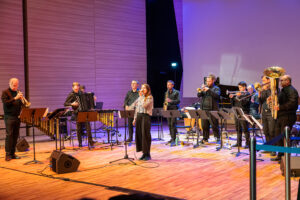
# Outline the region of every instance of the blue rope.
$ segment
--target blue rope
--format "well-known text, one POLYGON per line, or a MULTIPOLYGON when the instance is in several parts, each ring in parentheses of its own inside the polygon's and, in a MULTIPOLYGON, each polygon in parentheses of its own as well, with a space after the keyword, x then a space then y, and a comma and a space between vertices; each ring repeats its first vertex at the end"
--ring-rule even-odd
POLYGON ((271 145, 256 145, 256 149, 258 150, 262 150, 274 152, 291 153, 293 153, 300 154, 300 148, 290 147, 275 146, 271 145))

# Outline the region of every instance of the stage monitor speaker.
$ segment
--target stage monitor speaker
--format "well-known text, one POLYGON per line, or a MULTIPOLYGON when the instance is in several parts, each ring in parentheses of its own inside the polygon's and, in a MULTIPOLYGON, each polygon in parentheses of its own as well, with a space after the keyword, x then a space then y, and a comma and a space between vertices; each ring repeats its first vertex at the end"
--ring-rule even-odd
POLYGON ((72 156, 59 151, 56 151, 56 150, 52 152, 50 159, 51 170, 59 174, 66 173, 74 172, 77 171, 78 167, 79 167, 80 161, 72 156))
MULTIPOLYGON (((295 156, 291 156, 290 159, 291 175, 291 176, 298 177, 300 176, 300 157, 295 156)), ((280 167, 280 168, 282 172, 283 177, 284 176, 285 170, 285 158, 283 155, 281 160, 280 167)))
POLYGON ((21 138, 21 140, 20 138, 16 145, 16 148, 18 152, 24 152, 28 150, 30 146, 29 145, 25 138, 21 138))

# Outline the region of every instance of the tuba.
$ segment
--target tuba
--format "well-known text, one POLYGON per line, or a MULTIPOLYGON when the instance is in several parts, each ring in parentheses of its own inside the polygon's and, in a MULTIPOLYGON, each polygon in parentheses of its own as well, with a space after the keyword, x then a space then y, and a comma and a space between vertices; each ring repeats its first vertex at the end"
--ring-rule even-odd
POLYGON ((281 68, 283 67, 276 66, 272 66, 264 70, 263 74, 268 77, 269 77, 270 81, 270 87, 271 93, 270 97, 269 104, 268 104, 272 114, 273 119, 277 119, 277 110, 273 109, 278 106, 278 98, 277 94, 278 90, 277 80, 282 76, 285 74, 285 69, 281 68))

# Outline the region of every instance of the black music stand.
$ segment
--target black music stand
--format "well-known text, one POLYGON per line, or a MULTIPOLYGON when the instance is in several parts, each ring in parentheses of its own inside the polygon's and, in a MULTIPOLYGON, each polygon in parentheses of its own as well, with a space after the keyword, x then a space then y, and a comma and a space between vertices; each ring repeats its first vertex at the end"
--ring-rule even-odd
POLYGON ((24 163, 24 165, 35 164, 42 164, 43 162, 36 160, 35 145, 35 128, 34 130, 35 125, 35 121, 39 121, 38 120, 43 118, 46 117, 48 110, 48 108, 23 108, 21 113, 20 118, 23 118, 23 114, 25 119, 26 117, 27 119, 31 118, 32 119, 31 123, 32 128, 33 146, 33 153, 34 157, 33 160, 28 162, 24 163))
POLYGON ((60 134, 59 122, 60 124, 59 118, 67 113, 70 110, 67 108, 59 108, 55 110, 48 116, 47 115, 47 120, 55 119, 56 121, 56 133, 55 140, 56 146, 56 150, 58 150, 58 144, 57 146, 58 141, 57 141, 59 137, 60 148, 60 152, 62 150, 62 146, 63 146, 64 149, 64 142, 63 145, 62 144, 61 133, 60 134))
POLYGON ((199 143, 200 135, 199 119, 208 119, 208 116, 207 116, 205 111, 201 110, 188 110, 187 114, 188 118, 193 118, 197 121, 195 122, 196 124, 197 142, 196 145, 193 146, 193 148, 196 148, 200 146, 202 147, 206 147, 206 145, 199 143))
MULTIPOLYGON (((231 147, 227 148, 229 147, 224 147, 223 144, 223 128, 226 120, 227 120, 231 119, 230 115, 222 110, 218 111, 210 111, 211 115, 215 117, 216 119, 220 120, 221 124, 220 133, 220 137, 221 141, 220 142, 220 146, 215 148, 217 151, 221 150, 223 148, 229 149, 230 151, 231 147)), ((227 136, 228 138, 228 135, 227 136)))
MULTIPOLYGON (((251 115, 246 115, 247 119, 247 120, 252 126, 253 127, 256 125, 260 128, 261 132, 263 128, 261 124, 251 115)), ((256 158, 256 161, 264 161, 264 159, 256 158)), ((253 134, 254 139, 256 136, 254 129, 252 132, 253 134)), ((247 158, 245 159, 242 160, 244 161, 248 161, 251 159, 247 158)), ((260 156, 262 155, 260 154, 259 154, 260 156)))
MULTIPOLYGON (((237 119, 238 124, 238 128, 237 133, 238 135, 238 131, 240 130, 240 121, 247 121, 248 118, 244 113, 242 109, 243 108, 237 107, 232 107, 232 111, 237 119)), ((240 150, 240 146, 238 142, 238 137, 237 140, 238 152, 233 152, 231 153, 236 155, 236 157, 237 157, 241 155, 242 154, 249 155, 248 153, 242 152, 240 150)), ((241 135, 241 139, 242 141, 242 137, 241 135)), ((243 131, 245 131, 244 129, 243 131)))
POLYGON ((154 108, 152 111, 152 117, 156 117, 157 121, 157 123, 154 123, 150 125, 153 126, 157 126, 158 128, 158 137, 157 139, 153 139, 153 140, 164 141, 164 139, 162 139, 163 135, 163 124, 161 112, 162 108, 154 108))
POLYGON ((127 119, 130 118, 134 118, 135 111, 133 110, 127 110, 123 109, 125 110, 120 111, 122 110, 119 111, 119 118, 124 118, 125 128, 125 135, 124 139, 125 149, 125 154, 123 158, 108 162, 111 163, 113 163, 124 159, 129 161, 133 164, 135 165, 137 164, 133 161, 134 159, 135 158, 131 158, 128 156, 127 149, 126 134, 127 134, 126 131, 127 127, 126 129, 127 119))
MULTIPOLYGON (((90 122, 94 122, 97 121, 97 117, 98 113, 97 111, 89 111, 85 112, 78 112, 77 119, 77 121, 75 122, 80 123, 85 123, 85 125, 90 122)), ((90 145, 88 141, 88 147, 90 150, 90 145)), ((86 126, 86 130, 87 132, 87 128, 86 126)))
MULTIPOLYGON (((161 113, 164 118, 180 118, 181 116, 181 115, 179 110, 162 110, 161 113)), ((172 144, 171 145, 172 147, 172 144)))

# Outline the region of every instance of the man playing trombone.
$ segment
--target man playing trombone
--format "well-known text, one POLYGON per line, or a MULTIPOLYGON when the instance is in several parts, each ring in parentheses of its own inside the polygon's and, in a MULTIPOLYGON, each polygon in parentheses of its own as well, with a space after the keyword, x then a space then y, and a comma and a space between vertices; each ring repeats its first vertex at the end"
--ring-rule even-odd
POLYGON ((18 90, 19 84, 19 80, 16 78, 11 78, 9 81, 9 88, 3 91, 2 94, 1 98, 3 103, 4 115, 4 119, 6 130, 5 148, 6 154, 5 159, 6 161, 10 161, 12 159, 19 159, 19 157, 15 155, 16 146, 19 135, 20 125, 20 121, 19 117, 23 103, 25 100, 22 93, 18 90))
MULTIPOLYGON (((216 79, 216 77, 212 74, 210 74, 206 79, 206 85, 202 85, 202 88, 198 88, 197 91, 197 96, 202 99, 201 100, 201 108, 202 110, 211 111, 216 111, 219 109, 220 89, 219 87, 214 84, 216 79)), ((203 132, 203 138, 201 142, 203 143, 207 143, 209 138, 209 134, 210 126, 211 125, 213 130, 214 136, 218 142, 220 141, 220 137, 218 125, 218 119, 214 118, 209 112, 207 112, 208 116, 211 119, 202 119, 201 121, 203 132)))

